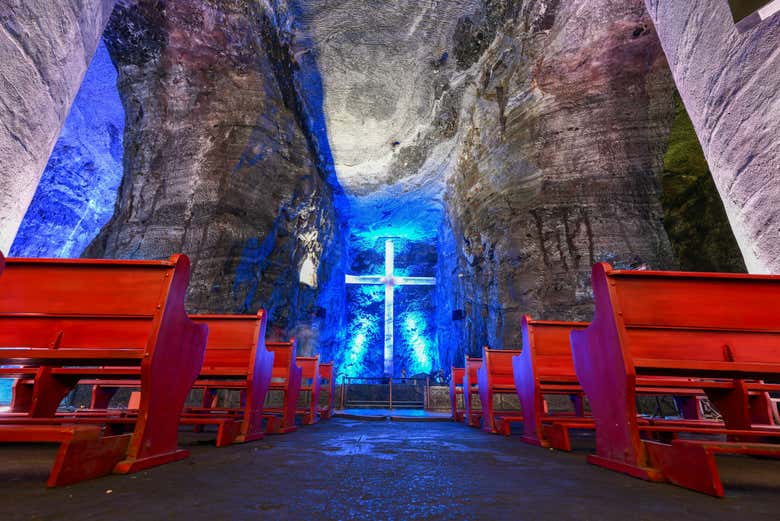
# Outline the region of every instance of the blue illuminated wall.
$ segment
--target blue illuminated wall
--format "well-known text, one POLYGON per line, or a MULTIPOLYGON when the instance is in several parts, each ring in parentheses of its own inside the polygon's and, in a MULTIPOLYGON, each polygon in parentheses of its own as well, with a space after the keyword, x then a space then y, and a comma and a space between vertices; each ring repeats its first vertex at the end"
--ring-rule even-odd
POLYGON ((116 85, 117 73, 105 46, 101 41, 51 155, 37 190, 10 251, 10 256, 71 258, 79 256, 113 214, 117 191, 122 178, 124 112, 116 85))
MULTIPOLYGON (((385 286, 357 285, 348 285, 346 289, 346 333, 344 349, 335 354, 337 371, 340 377, 382 377, 384 370, 384 322, 385 286)), ((394 345, 394 376, 400 377, 404 369, 407 376, 432 374, 440 369, 438 348, 436 335, 435 288, 427 286, 404 286, 395 288, 394 345)), ((436 242, 428 240, 424 241, 395 238, 395 276, 431 277, 435 275, 437 259, 436 242)), ((379 232, 361 236, 360 230, 352 235, 349 273, 353 275, 384 275, 385 239, 379 232)))

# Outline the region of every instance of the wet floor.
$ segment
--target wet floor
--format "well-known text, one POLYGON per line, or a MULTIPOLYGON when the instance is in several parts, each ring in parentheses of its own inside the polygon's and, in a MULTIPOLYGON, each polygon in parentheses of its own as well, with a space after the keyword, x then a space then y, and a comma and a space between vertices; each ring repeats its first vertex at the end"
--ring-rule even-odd
POLYGON ((58 489, 46 489, 44 484, 54 449, 0 445, 0 520, 210 520, 275 519, 283 520, 621 520, 744 520, 780 519, 780 461, 733 458, 720 458, 728 498, 716 499, 668 485, 648 483, 588 465, 583 450, 569 455, 525 445, 515 436, 508 438, 486 434, 460 424, 433 422, 358 421, 336 418, 285 436, 272 437, 250 444, 217 449, 208 442, 209 435, 183 435, 183 441, 192 452, 190 459, 130 476, 113 476, 58 489))

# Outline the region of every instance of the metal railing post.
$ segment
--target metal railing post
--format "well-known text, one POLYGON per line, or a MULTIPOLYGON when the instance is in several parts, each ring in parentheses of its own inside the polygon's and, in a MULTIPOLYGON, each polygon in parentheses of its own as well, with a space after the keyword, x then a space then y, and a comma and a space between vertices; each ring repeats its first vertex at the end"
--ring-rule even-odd
POLYGON ((389 379, 389 400, 390 410, 394 409, 393 408, 393 389, 392 384, 393 380, 392 375, 389 379))

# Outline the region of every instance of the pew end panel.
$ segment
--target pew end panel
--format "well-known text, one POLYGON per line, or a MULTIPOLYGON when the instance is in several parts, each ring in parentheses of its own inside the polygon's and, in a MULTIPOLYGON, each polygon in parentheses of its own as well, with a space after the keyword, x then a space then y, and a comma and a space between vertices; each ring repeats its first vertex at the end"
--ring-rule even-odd
POLYGON ((266 421, 266 434, 284 434, 298 430, 295 422, 297 407, 297 401, 300 391, 302 379, 302 369, 296 363, 297 344, 294 338, 287 342, 266 342, 267 348, 274 352, 274 362, 271 385, 269 389, 283 392, 283 405, 278 408, 267 408, 264 414, 266 421))
POLYGON ((520 350, 492 349, 486 346, 483 350, 483 363, 478 372, 478 390, 482 407, 482 431, 497 434, 508 427, 508 422, 498 421, 498 417, 512 417, 507 420, 522 421, 522 415, 520 411, 503 411, 497 412, 494 407, 493 398, 495 394, 517 394, 511 357, 520 355, 520 350))
POLYGON ((309 397, 310 401, 308 406, 302 409, 297 409, 296 403, 296 413, 301 419, 303 425, 311 425, 319 421, 319 412, 320 370, 319 355, 312 357, 296 357, 296 363, 301 369, 301 385, 299 395, 299 400, 305 392, 309 393, 309 397))
POLYGON ((604 462, 613 462, 627 473, 645 479, 658 481, 660 477, 648 464, 638 430, 635 386, 636 374, 630 361, 624 360, 621 344, 621 334, 618 328, 620 318, 612 308, 611 301, 615 296, 607 278, 606 271, 608 265, 603 263, 593 266, 592 279, 596 312, 592 323, 585 329, 572 331, 570 337, 576 375, 588 398, 595 423, 597 455, 590 455, 589 462, 616 469, 604 462))
POLYGON ((533 348, 535 344, 533 331, 530 326, 532 320, 530 316, 524 315, 521 322, 522 340, 522 347, 520 355, 512 357, 513 372, 516 389, 523 413, 523 441, 530 444, 548 447, 549 443, 545 441, 542 429, 542 419, 544 408, 544 398, 541 392, 539 378, 535 369, 535 354, 533 348))
POLYGON ((481 427, 480 420, 482 414, 482 410, 475 407, 473 398, 476 393, 478 396, 478 372, 481 367, 483 362, 482 358, 473 358, 467 355, 465 357, 465 365, 463 383, 463 394, 466 425, 473 427, 481 427))
POLYGON ((319 406, 319 414, 321 419, 327 419, 333 416, 335 412, 335 389, 334 362, 320 363, 320 390, 321 392, 324 388, 328 394, 326 404, 322 406, 319 406))
POLYGON ((115 466, 114 473, 132 473, 161 464, 179 460, 188 456, 188 451, 178 448, 178 436, 179 418, 187 397, 200 372, 203 363, 208 336, 208 326, 191 322, 183 306, 190 277, 190 265, 187 256, 178 255, 171 258, 175 266, 173 273, 167 276, 170 280, 168 290, 162 303, 162 314, 153 326, 154 345, 149 345, 150 356, 145 356, 141 363, 141 377, 139 413, 134 435, 130 442, 126 458, 115 466))
POLYGON ((464 422, 465 410, 462 408, 458 408, 458 399, 459 395, 463 400, 464 390, 464 376, 465 368, 461 368, 451 367, 450 390, 451 407, 452 415, 452 419, 457 422, 464 422))

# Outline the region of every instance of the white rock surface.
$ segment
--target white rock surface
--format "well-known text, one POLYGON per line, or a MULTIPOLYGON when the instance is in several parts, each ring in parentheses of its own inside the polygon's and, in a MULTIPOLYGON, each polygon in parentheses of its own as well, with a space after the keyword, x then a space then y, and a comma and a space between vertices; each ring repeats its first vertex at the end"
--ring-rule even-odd
POLYGON ((435 0, 303 0, 301 4, 302 26, 314 45, 325 91, 324 107, 330 143, 339 180, 348 193, 364 195, 396 182, 404 169, 398 163, 399 152, 411 145, 430 127, 435 115, 436 92, 436 74, 448 74, 446 65, 453 35, 459 18, 476 10, 480 0, 445 1, 435 0))

